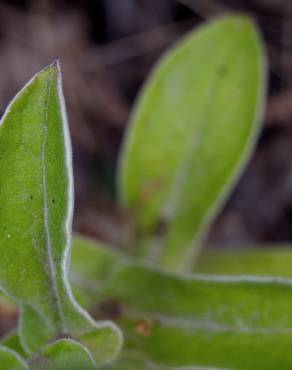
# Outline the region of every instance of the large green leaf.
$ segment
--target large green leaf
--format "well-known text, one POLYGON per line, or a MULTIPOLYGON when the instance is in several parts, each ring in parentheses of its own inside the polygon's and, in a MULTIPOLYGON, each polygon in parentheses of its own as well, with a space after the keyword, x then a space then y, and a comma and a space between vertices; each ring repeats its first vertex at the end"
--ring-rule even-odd
POLYGON ((283 278, 212 276, 197 274, 191 274, 179 276, 161 272, 143 263, 84 239, 76 239, 73 251, 72 280, 77 292, 82 290, 83 300, 92 306, 92 310, 97 316, 108 315, 115 318, 116 322, 123 328, 125 336, 125 353, 138 353, 138 358, 130 361, 124 360, 113 365, 113 369, 123 369, 128 364, 129 368, 146 369, 152 364, 152 368, 174 367, 195 368, 212 367, 237 370, 250 370, 259 369, 272 370, 276 369, 287 370, 292 368, 292 357, 290 349, 292 338, 292 317, 289 313, 292 309, 292 280, 283 278), (94 268, 95 262, 99 267, 95 272, 94 268))
POLYGON ((73 297, 67 276, 70 252, 71 227, 73 204, 73 188, 71 154, 71 147, 62 92, 60 70, 57 61, 39 73, 21 90, 8 107, 0 123, 0 254, 0 285, 2 289, 17 300, 22 307, 21 334, 23 345, 28 353, 34 352, 47 343, 61 336, 71 336, 85 342, 98 363, 107 361, 118 353, 121 343, 121 333, 111 322, 96 323, 82 310, 73 297), (90 333, 91 339, 90 344, 87 337, 90 333))
POLYGON ((265 59, 259 34, 251 20, 244 16, 229 16, 207 24, 192 33, 165 56, 154 70, 144 88, 135 108, 124 144, 119 171, 119 191, 122 204, 131 210, 137 222, 137 232, 140 238, 145 239, 137 253, 150 256, 160 265, 169 270, 185 270, 191 267, 202 234, 222 204, 241 171, 254 145, 259 128, 265 93, 265 80, 266 74, 265 59))

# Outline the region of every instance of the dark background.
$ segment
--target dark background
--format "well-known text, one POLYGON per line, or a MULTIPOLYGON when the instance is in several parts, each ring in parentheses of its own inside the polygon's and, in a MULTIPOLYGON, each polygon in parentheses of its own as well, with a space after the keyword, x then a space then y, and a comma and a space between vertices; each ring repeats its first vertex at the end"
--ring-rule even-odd
POLYGON ((74 227, 76 231, 100 238, 113 244, 120 244, 129 228, 128 215, 116 206, 114 199, 115 195, 114 177, 119 149, 130 111, 137 93, 153 65, 164 51, 188 31, 206 19, 232 11, 245 11, 257 20, 263 32, 269 56, 270 72, 269 98, 262 132, 256 152, 235 191, 210 232, 209 243, 233 246, 279 242, 291 242, 292 236, 292 1, 276 0, 235 1, 183 0, 46 0, 39 1, 10 0, 0 2, 0 110, 2 114, 10 99, 34 73, 52 62, 53 58, 60 57, 64 75, 64 86, 74 150, 74 168, 76 187, 76 198, 74 227))

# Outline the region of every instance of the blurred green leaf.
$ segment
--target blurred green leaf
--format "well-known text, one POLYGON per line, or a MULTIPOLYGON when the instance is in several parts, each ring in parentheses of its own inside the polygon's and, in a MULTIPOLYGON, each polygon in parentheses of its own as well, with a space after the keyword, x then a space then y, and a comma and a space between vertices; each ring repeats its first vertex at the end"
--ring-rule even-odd
POLYGON ((268 245, 256 248, 229 249, 221 249, 217 250, 211 249, 202 252, 199 256, 194 267, 194 271, 200 273, 205 273, 225 275, 244 275, 267 276, 276 276, 292 278, 292 248, 287 245, 275 246, 268 245))
POLYGON ((19 335, 18 335, 17 331, 14 331, 13 329, 13 331, 9 333, 3 338, 1 338, 1 342, 0 343, 1 345, 6 347, 15 352, 23 358, 26 358, 27 356, 23 347, 20 341, 19 335))
POLYGON ((244 16, 229 16, 212 22, 200 28, 191 34, 166 55, 154 70, 144 88, 135 108, 124 144, 119 171, 119 189, 121 202, 132 211, 137 223, 139 237, 145 239, 142 247, 136 252, 152 258, 161 266, 169 270, 185 270, 191 267, 202 235, 229 193, 251 152, 257 136, 265 95, 265 80, 266 76, 265 59, 259 34, 252 21, 244 16))
POLYGON ((87 296, 87 303, 91 302, 91 311, 98 317, 112 317, 122 328, 125 335, 125 352, 134 352, 141 356, 128 362, 124 360, 113 364, 113 369, 124 369, 128 363, 129 369, 147 369, 148 364, 152 364, 153 368, 161 369, 165 367, 218 368, 238 370, 251 370, 258 369, 273 370, 278 369, 287 370, 292 368, 292 357, 290 349, 292 338, 292 318, 289 314, 292 308, 292 280, 283 278, 210 276, 200 274, 176 275, 159 271, 142 262, 98 245, 93 242, 77 238, 74 243, 72 277, 77 290, 83 290, 83 294, 87 296), (94 260, 105 266, 94 271, 94 260), (103 275, 97 271, 102 268, 103 275))
POLYGON ((28 370, 28 368, 26 364, 22 358, 15 352, 3 346, 0 346, 0 359, 1 369, 6 370, 28 370))
POLYGON ((111 277, 112 271, 124 263, 127 264, 130 257, 98 241, 79 236, 75 236, 73 240, 72 256, 70 278, 75 294, 82 306, 88 309, 92 308, 98 300, 98 293, 104 289, 105 282, 111 277))
MULTIPOLYGON (((73 365, 77 368, 82 369, 93 369, 95 366, 95 362, 91 355, 89 351, 79 343, 71 339, 65 339, 60 339, 49 345, 43 349, 42 353, 42 357, 48 361, 48 365, 44 365, 45 369, 52 370, 68 368, 73 365)), ((36 365, 31 368, 34 369, 39 370, 39 365, 36 365)))
MULTIPOLYGON (((195 366, 181 367, 172 367, 154 363, 145 356, 140 353, 128 351, 129 352, 125 351, 122 358, 112 364, 108 365, 109 366, 102 367, 102 370, 220 370, 219 368, 209 367, 208 368, 200 366, 200 367, 195 366)), ((66 369, 61 369, 64 370, 66 369)), ((225 369, 220 369, 223 370, 225 369)))
POLYGON ((73 188, 70 140, 67 123, 61 83, 61 76, 58 63, 54 63, 37 74, 16 96, 7 109, 0 123, 0 143, 1 149, 0 170, 0 285, 3 290, 15 298, 22 307, 22 319, 20 323, 20 333, 23 346, 28 354, 37 351, 43 346, 62 335, 71 336, 81 341, 90 335, 91 340, 88 346, 97 363, 102 363, 112 359, 119 351, 121 344, 121 333, 111 322, 96 323, 82 310, 73 297, 67 276, 70 252, 72 212, 73 208, 73 188))

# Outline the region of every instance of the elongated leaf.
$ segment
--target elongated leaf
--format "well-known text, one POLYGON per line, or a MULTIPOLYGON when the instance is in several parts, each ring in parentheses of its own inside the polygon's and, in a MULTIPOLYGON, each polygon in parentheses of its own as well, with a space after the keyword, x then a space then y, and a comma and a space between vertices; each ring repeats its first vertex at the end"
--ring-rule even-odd
POLYGON ((14 99, 7 109, 0 123, 0 250, 0 286, 22 305, 23 315, 21 323, 21 338, 27 353, 36 351, 41 347, 61 335, 72 336, 81 340, 89 334, 93 337, 89 347, 98 363, 107 361, 118 353, 121 342, 121 334, 113 324, 108 322, 96 323, 79 306, 73 297, 67 278, 70 250, 71 225, 73 204, 73 188, 70 141, 63 99, 60 71, 58 63, 54 63, 35 76, 14 99), (111 342, 111 353, 107 344, 111 342))
POLYGON ((217 212, 238 176, 252 149, 258 132, 265 92, 265 62, 261 43, 258 33, 253 24, 248 18, 241 16, 230 16, 210 23, 191 34, 164 57, 155 69, 141 94, 132 117, 130 127, 124 144, 119 172, 119 190, 122 203, 131 210, 138 223, 138 235, 146 240, 142 251, 138 252, 152 257, 160 265, 169 270, 184 270, 189 269, 197 252, 200 237, 217 212), (156 243, 152 238, 156 234, 156 243))
MULTIPOLYGON (((141 353, 133 352, 125 352, 122 358, 110 365, 102 369, 106 370, 110 369, 111 370, 228 370, 226 369, 222 369, 216 368, 191 366, 185 367, 172 367, 154 363, 148 358, 141 353)), ((66 369, 61 369, 64 370, 66 369)))
POLYGON ((287 277, 292 278, 292 248, 288 246, 269 246, 257 248, 250 248, 238 250, 213 250, 211 249, 204 252, 198 257, 194 269, 196 272, 203 273, 233 275, 251 275, 287 277))
MULTIPOLYGON (((124 356, 113 363, 99 368, 101 370, 226 370, 228 369, 211 368, 191 366, 185 367, 171 367, 153 363, 148 358, 144 356, 139 353, 133 352, 135 353, 131 353, 126 352, 124 356)), ((92 370, 88 368, 81 367, 71 362, 69 365, 60 367, 54 367, 54 370, 92 370)), ((46 368, 42 370, 48 370, 46 368)))
MULTIPOLYGON (((123 328, 125 336, 125 350, 140 354, 143 358, 128 362, 129 367, 147 369, 147 363, 154 363, 158 370, 162 367, 207 368, 218 368, 238 370, 248 370, 261 369, 270 370, 279 369, 287 370, 292 368, 292 357, 290 349, 292 338, 292 318, 289 313, 292 308, 292 280, 283 278, 270 278, 213 276, 194 274, 179 276, 158 271, 134 259, 97 246, 92 242, 76 240, 73 250, 73 265, 72 280, 78 291, 82 288, 83 294, 88 296, 87 301, 93 304, 96 316, 107 315, 115 318, 117 323, 123 328), (105 268, 103 275, 94 272, 94 260, 99 260, 105 268), (89 266, 88 270, 82 267, 84 263, 89 266), (98 276, 98 284, 92 284, 98 276)), ((113 364, 113 368, 121 369, 128 363, 124 359, 122 363, 113 364)))

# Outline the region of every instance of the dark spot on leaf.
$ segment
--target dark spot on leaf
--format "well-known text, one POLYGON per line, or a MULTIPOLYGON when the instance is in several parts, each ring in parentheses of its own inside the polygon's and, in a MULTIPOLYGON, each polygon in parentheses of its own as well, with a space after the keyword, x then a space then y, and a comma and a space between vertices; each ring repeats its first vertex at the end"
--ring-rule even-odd
POLYGON ((55 203, 55 199, 54 200, 53 198, 52 203, 55 203))
POLYGON ((33 200, 33 196, 31 194, 30 199, 31 200, 33 200))

